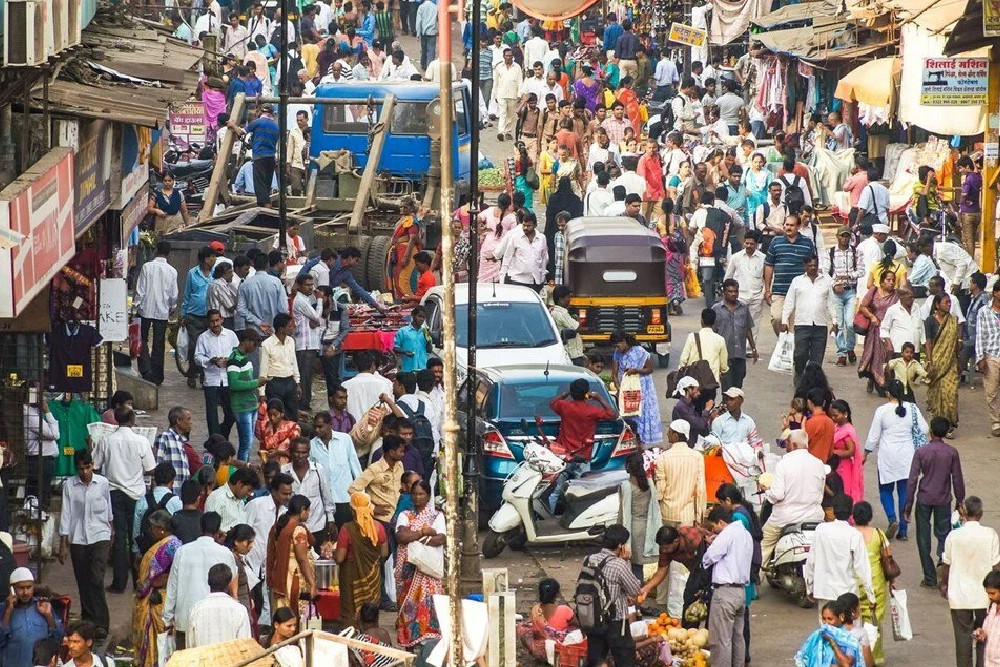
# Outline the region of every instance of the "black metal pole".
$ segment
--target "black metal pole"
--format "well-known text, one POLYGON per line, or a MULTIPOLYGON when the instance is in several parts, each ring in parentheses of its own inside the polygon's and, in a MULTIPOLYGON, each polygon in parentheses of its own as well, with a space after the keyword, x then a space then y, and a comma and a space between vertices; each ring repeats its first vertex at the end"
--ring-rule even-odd
POLYGON ((286 199, 287 177, 286 167, 287 157, 287 114, 290 74, 288 70, 288 42, 289 0, 281 0, 281 17, 280 34, 281 50, 279 56, 280 86, 279 100, 279 136, 277 169, 279 190, 278 196, 279 212, 278 235, 279 250, 283 253, 287 252, 286 243, 286 226, 287 204, 286 199))

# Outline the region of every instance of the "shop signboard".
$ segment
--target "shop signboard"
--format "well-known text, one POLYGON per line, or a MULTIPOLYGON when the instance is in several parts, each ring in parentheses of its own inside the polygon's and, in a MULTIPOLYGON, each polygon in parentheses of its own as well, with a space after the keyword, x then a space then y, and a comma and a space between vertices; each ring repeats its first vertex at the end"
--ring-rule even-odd
POLYGON ((964 106, 985 105, 987 101, 988 77, 988 58, 975 58, 959 57, 957 58, 925 58, 922 73, 920 95, 920 104, 930 106, 964 106))
POLYGON ((148 198, 145 188, 135 194, 130 202, 126 204, 121 213, 122 234, 122 238, 127 239, 132 232, 142 221, 147 213, 149 197, 148 198))
POLYGON ((128 339, 127 285, 125 278, 105 278, 100 281, 99 316, 98 329, 105 342, 120 342, 128 339))
POLYGON ((0 245, 0 318, 13 318, 21 314, 35 296, 48 287, 50 279, 72 258, 75 251, 73 186, 74 182, 74 156, 71 148, 54 148, 19 178, 0 193, 0 227, 4 237, 17 242, 13 248, 6 243, 0 245))
POLYGON ((708 34, 707 30, 686 25, 675 22, 671 24, 668 40, 672 42, 683 44, 691 47, 698 48, 704 47, 707 43, 708 34))
POLYGON ((192 143, 197 143, 204 145, 206 138, 206 130, 204 112, 204 104, 200 102, 187 102, 179 107, 176 111, 171 111, 169 116, 170 134, 179 147, 186 148, 192 143))
POLYGON ((983 5, 983 14, 982 12, 983 21, 982 28, 984 37, 1000 37, 1000 5, 992 0, 987 0, 983 5))
POLYGON ((75 208, 75 233, 78 237, 110 206, 112 199, 110 172, 111 168, 112 130, 111 123, 103 120, 94 120, 80 125, 79 147, 74 158, 75 208))
POLYGON ((150 163, 151 129, 132 125, 122 125, 120 146, 122 179, 119 198, 113 208, 122 209, 133 197, 136 193, 148 183, 150 163))

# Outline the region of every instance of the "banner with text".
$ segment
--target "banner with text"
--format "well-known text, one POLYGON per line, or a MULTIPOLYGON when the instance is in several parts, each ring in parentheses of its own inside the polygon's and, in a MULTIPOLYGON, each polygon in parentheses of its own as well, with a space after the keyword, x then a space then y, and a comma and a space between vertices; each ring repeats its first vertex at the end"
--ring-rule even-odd
POLYGON ((700 48, 705 46, 707 42, 707 30, 686 25, 674 22, 671 25, 668 38, 670 42, 675 42, 696 48, 700 48))
POLYGON ((920 104, 931 106, 964 106, 985 105, 987 101, 988 77, 988 58, 925 58, 923 68, 920 92, 920 104))

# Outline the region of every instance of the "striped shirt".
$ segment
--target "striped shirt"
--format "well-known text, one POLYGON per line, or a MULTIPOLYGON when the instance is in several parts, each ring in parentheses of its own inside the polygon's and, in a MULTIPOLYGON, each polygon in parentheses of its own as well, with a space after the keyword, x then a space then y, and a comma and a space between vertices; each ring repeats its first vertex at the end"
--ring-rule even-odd
POLYGON ((631 566, 608 549, 604 548, 598 553, 588 557, 589 561, 594 569, 600 568, 599 578, 602 592, 607 594, 611 603, 608 608, 611 613, 612 620, 618 621, 628 617, 628 599, 637 597, 641 588, 641 584, 631 571, 631 566))
POLYGON ((394 39, 393 25, 392 20, 392 15, 390 11, 386 10, 379 12, 375 12, 376 32, 379 40, 386 46, 390 45, 394 39))
POLYGON ((663 520, 677 522, 683 525, 695 524, 705 512, 707 501, 707 492, 705 482, 705 467, 703 455, 692 449, 684 442, 677 442, 668 449, 662 452, 656 461, 655 476, 656 486, 663 520))
POLYGON ((765 265, 773 267, 773 276, 771 291, 774 295, 785 296, 793 279, 797 276, 804 274, 804 260, 816 254, 815 245, 807 238, 799 233, 792 242, 785 236, 775 237, 770 244, 765 257, 765 265))
POLYGON ((174 488, 179 488, 191 475, 187 456, 184 450, 184 446, 188 441, 187 437, 180 434, 171 427, 157 436, 154 443, 154 457, 157 462, 167 461, 172 464, 176 472, 176 477, 174 481, 174 488))

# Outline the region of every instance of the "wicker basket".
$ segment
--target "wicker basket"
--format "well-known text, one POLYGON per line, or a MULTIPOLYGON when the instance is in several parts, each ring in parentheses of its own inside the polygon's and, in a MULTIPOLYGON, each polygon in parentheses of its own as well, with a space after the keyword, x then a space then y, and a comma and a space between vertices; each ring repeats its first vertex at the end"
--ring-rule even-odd
MULTIPOLYGON (((262 653, 264 649, 253 639, 240 639, 237 640, 177 651, 170 658, 167 663, 168 667, 231 667, 262 653)), ((251 663, 247 667, 273 667, 276 663, 271 654, 251 663)))

